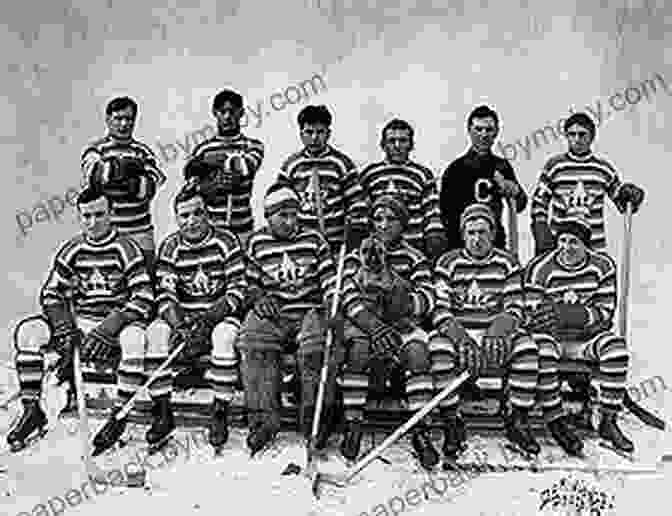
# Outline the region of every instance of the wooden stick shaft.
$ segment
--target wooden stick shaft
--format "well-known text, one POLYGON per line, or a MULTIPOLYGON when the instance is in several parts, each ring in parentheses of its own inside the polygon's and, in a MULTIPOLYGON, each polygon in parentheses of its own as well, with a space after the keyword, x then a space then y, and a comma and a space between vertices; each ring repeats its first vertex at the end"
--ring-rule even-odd
POLYGON ((424 417, 436 407, 443 400, 455 392, 470 376, 468 371, 464 371, 458 376, 428 403, 411 417, 408 421, 389 436, 379 445, 367 455, 349 469, 347 475, 345 482, 349 482, 354 477, 369 464, 373 461, 386 449, 406 433, 424 417))
POLYGON ((94 478, 98 477, 98 470, 92 458, 89 440, 89 428, 88 415, 86 407, 84 385, 80 357, 80 351, 79 346, 75 346, 73 350, 73 363, 75 386, 79 420, 80 426, 80 435, 82 443, 83 457, 87 474, 90 478, 94 478))
POLYGON ((620 335, 627 340, 628 334, 628 305, 630 285, 631 259, 632 237, 632 203, 626 204, 626 211, 624 215, 624 233, 623 240, 620 285, 621 292, 619 298, 619 329, 620 335))

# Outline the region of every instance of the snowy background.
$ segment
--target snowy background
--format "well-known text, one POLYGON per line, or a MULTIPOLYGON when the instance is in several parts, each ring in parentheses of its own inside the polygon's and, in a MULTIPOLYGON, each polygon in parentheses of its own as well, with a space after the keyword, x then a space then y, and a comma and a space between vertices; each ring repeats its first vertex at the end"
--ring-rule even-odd
MULTIPOLYGON (((240 90, 254 111, 261 101, 261 120, 251 115, 245 132, 264 141, 268 150, 255 189, 255 214, 260 221, 259 198, 276 174, 283 159, 299 147, 295 117, 305 103, 326 103, 335 115, 333 143, 361 165, 380 158, 379 131, 395 115, 409 120, 417 130, 415 158, 438 173, 466 148, 465 117, 477 103, 490 103, 502 115, 501 143, 524 142, 534 131, 587 106, 604 109, 595 150, 613 160, 623 177, 641 184, 647 191, 646 205, 635 219, 631 303, 632 384, 658 374, 670 384, 667 313, 672 285, 672 238, 666 226, 669 215, 669 133, 664 124, 672 109, 672 99, 663 84, 672 85, 671 4, 659 1, 579 2, 482 1, 478 2, 313 0, 172 2, 109 0, 43 2, 28 0, 0 7, 3 23, 0 32, 2 79, 0 143, 6 181, 0 193, 0 224, 7 246, 2 253, 5 270, 0 326, 10 329, 19 317, 36 310, 36 296, 54 250, 78 228, 71 206, 58 215, 43 210, 50 198, 52 208, 80 181, 79 158, 84 143, 104 133, 103 110, 110 97, 126 94, 136 97, 141 107, 135 135, 162 156, 160 145, 189 146, 193 132, 212 122, 209 113, 212 96, 224 86, 240 90), (281 110, 271 109, 270 96, 289 92, 319 74, 321 86, 281 110), (630 105, 617 113, 607 101, 615 93, 629 94, 630 105), (642 96, 645 80, 657 81, 657 90, 642 96)), ((267 510, 303 514, 311 510, 300 488, 278 485, 276 471, 250 469, 224 492, 204 464, 189 470, 193 457, 180 469, 162 471, 166 485, 175 485, 179 496, 154 495, 148 509, 187 512, 202 499, 201 515, 223 511, 229 503, 253 515, 267 510), (199 475, 199 483, 184 491, 184 480, 199 475)), ((430 514, 455 508, 462 514, 532 514, 527 506, 516 509, 506 502, 539 482, 542 490, 553 482, 545 477, 518 483, 511 474, 508 479, 480 478, 469 484, 471 494, 452 504, 422 505, 412 509, 430 514)), ((49 464, 66 461, 52 471, 35 466, 40 482, 31 483, 33 494, 0 506, 7 515, 29 510, 41 497, 63 492, 77 468, 75 459, 58 459, 78 448, 66 437, 54 443, 49 464)), ((529 193, 548 154, 563 151, 563 141, 550 139, 527 154, 518 146, 513 165, 529 193)), ((169 180, 153 209, 159 237, 174 229, 168 203, 180 179, 184 153, 163 166, 169 180)), ((619 489, 618 514, 633 514, 641 500, 663 500, 659 480, 631 480, 619 489)), ((378 490, 364 489, 345 506, 316 508, 317 513, 359 514, 392 495, 382 479, 378 490)), ((136 512, 134 495, 106 497, 67 511, 90 514, 123 510, 136 512)), ((608 229, 612 254, 619 257, 622 224, 614 209, 609 207, 608 229)), ((520 222, 523 259, 531 253, 527 214, 520 222)), ((224 470, 248 466, 233 457, 210 466, 224 470)), ((12 360, 9 339, 0 349, 0 361, 12 360)), ((662 393, 647 406, 663 409, 662 393)), ((11 369, 2 371, 11 383, 11 369)), ((13 390, 8 385, 0 400, 13 390)), ((40 452, 34 461, 47 460, 40 452)))

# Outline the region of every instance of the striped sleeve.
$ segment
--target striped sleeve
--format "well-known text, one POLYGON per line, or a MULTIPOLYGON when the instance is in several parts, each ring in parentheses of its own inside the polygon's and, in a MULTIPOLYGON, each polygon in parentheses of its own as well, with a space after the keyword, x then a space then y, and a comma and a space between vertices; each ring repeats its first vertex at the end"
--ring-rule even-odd
POLYGON ((83 151, 81 158, 81 170, 87 185, 91 185, 102 182, 103 174, 106 174, 109 166, 103 162, 101 152, 93 146, 89 146, 83 151))
POLYGON ((615 264, 611 258, 605 255, 600 255, 603 261, 601 277, 597 288, 587 301, 586 306, 589 315, 589 319, 587 325, 607 323, 612 321, 616 311, 617 299, 617 289, 616 268, 615 264))
POLYGON ((525 308, 524 304, 522 282, 523 280, 521 267, 512 267, 505 281, 503 292, 503 308, 505 312, 512 315, 521 321, 524 319, 524 312, 525 308))
POLYGON ((359 180, 359 174, 354 164, 348 159, 344 164, 346 168, 343 185, 344 205, 346 209, 348 224, 351 228, 355 228, 364 230, 368 223, 366 198, 364 189, 359 180))
POLYGON ((425 184, 422 199, 422 204, 424 235, 425 237, 433 233, 437 233, 444 234, 444 230, 440 215, 438 191, 435 178, 431 177, 425 184))
POLYGON ((411 283, 415 287, 411 295, 413 301, 414 315, 418 317, 423 317, 434 312, 435 302, 434 290, 432 283, 432 273, 428 262, 423 256, 415 264, 409 278, 411 283))
POLYGON ((532 196, 531 211, 531 216, 532 222, 548 222, 549 216, 550 201, 551 201, 553 189, 552 180, 550 173, 551 167, 551 163, 549 160, 546 164, 540 175, 532 196))
POLYGON ((523 277, 522 287, 523 303, 525 310, 534 310, 543 300, 546 294, 546 286, 544 276, 544 266, 547 262, 550 255, 544 255, 534 259, 529 263, 522 273, 523 277))
POLYGON ((254 178, 261 165, 264 157, 265 151, 263 143, 257 139, 247 138, 247 146, 243 158, 247 164, 247 168, 251 177, 254 178))
POLYGON ((148 272, 145 259, 139 246, 134 241, 126 240, 121 245, 122 254, 124 261, 124 274, 129 292, 129 297, 122 309, 123 312, 129 312, 134 314, 145 320, 150 318, 153 306, 155 301, 154 292, 149 273, 148 272))
POLYGON ((245 298, 246 286, 246 270, 243 252, 239 243, 236 238, 235 243, 231 246, 226 256, 224 265, 225 275, 227 279, 227 286, 224 297, 232 313, 239 313, 243 310, 245 298))
POLYGON ((331 299, 335 293, 336 273, 336 267, 332 257, 330 248, 325 238, 320 233, 318 246, 316 250, 316 257, 318 261, 318 274, 320 285, 324 300, 328 304, 325 306, 330 306, 331 299))
POLYGON ((74 255, 71 242, 68 242, 57 252, 47 278, 40 293, 40 304, 42 307, 59 304, 67 303, 69 296, 75 287, 75 273, 70 264, 70 260, 74 255))
POLYGON ((450 265, 445 258, 448 255, 444 255, 437 261, 434 273, 434 284, 435 306, 432 317, 432 323, 435 328, 439 328, 448 321, 456 319, 452 311, 450 295, 451 291, 450 287, 451 275, 450 265))
POLYGON ((599 160, 611 173, 606 186, 606 191, 609 198, 613 201, 619 196, 620 189, 623 184, 617 172, 613 166, 608 162, 604 160, 599 160))
POLYGON ((161 170, 158 165, 157 159, 153 151, 147 146, 143 144, 142 147, 145 152, 144 163, 144 168, 153 182, 154 182, 154 193, 167 182, 167 177, 161 170))
POLYGON ((175 265, 174 258, 174 254, 176 247, 176 239, 168 237, 160 246, 157 258, 156 271, 156 277, 157 281, 156 292, 157 311, 160 316, 170 307, 178 305, 179 301, 177 293, 178 276, 175 265))

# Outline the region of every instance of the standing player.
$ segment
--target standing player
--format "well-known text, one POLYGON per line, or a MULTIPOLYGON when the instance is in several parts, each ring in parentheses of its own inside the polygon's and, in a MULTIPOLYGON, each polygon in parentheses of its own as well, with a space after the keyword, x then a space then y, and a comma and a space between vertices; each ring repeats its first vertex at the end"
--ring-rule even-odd
POLYGON ((36 322, 19 332, 15 359, 24 411, 18 423, 6 437, 10 446, 14 452, 24 447, 29 436, 46 425, 48 419, 40 406, 45 351, 56 350, 59 354, 67 376, 73 376, 72 355, 75 346, 80 347, 82 361, 97 362, 117 368, 119 402, 123 403, 132 395, 138 385, 137 356, 142 357, 145 349, 145 329, 154 301, 153 292, 145 261, 140 247, 132 240, 120 234, 111 224, 112 211, 110 201, 100 191, 86 188, 77 197, 78 213, 83 232, 66 242, 58 251, 40 296, 42 311, 49 322, 49 328, 44 328, 44 323, 36 322))
POLYGON ((243 244, 253 228, 253 218, 251 206, 251 198, 254 179, 261 165, 264 155, 264 146, 261 141, 242 134, 240 124, 244 111, 243 97, 237 92, 227 89, 218 93, 213 100, 212 113, 216 120, 218 134, 200 143, 192 152, 184 169, 184 180, 197 182, 205 199, 207 210, 216 228, 225 228, 236 234, 243 244))
MULTIPOLYGON (((343 369, 341 386, 343 390, 346 424, 341 450, 342 456, 355 461, 360 452, 363 422, 371 369, 376 367, 373 362, 390 362, 402 367, 407 379, 405 387, 410 411, 418 411, 431 400, 434 385, 431 377, 427 334, 418 324, 432 313, 434 302, 430 264, 422 252, 411 246, 401 237, 407 226, 410 213, 398 197, 382 195, 373 204, 371 214, 374 233, 362 243, 362 247, 348 255, 345 267, 342 311, 348 320, 344 331, 348 357, 343 369)), ((430 469, 439 462, 439 457, 430 440, 425 424, 420 424, 413 430, 411 442, 423 468, 430 469)))
POLYGON ((534 191, 531 210, 532 230, 535 242, 535 254, 538 255, 555 248, 554 226, 572 218, 567 213, 575 208, 587 210, 591 233, 590 249, 597 251, 605 251, 607 246, 604 218, 604 204, 605 196, 610 197, 620 212, 625 212, 627 203, 632 203, 633 212, 637 211, 644 199, 644 191, 639 187, 631 183, 622 183, 614 167, 607 161, 594 155, 591 148, 596 135, 596 126, 592 119, 584 113, 575 113, 566 120, 563 127, 569 148, 567 152, 550 158, 546 163, 540 175, 534 191))
POLYGON ((536 332, 541 333, 535 337, 541 349, 552 350, 546 370, 540 381, 543 408, 548 420, 561 409, 560 384, 557 372, 557 362, 561 357, 587 361, 597 365, 599 369, 601 417, 597 435, 628 454, 634 450, 634 444, 621 432, 616 419, 623 406, 629 361, 629 355, 625 340, 612 332, 612 325, 616 307, 616 264, 607 254, 591 251, 588 245, 592 242, 590 226, 586 219, 587 211, 577 217, 576 210, 570 210, 569 218, 556 225, 556 247, 550 252, 535 258, 526 268, 523 285, 526 303, 532 312, 536 332))
POLYGON ((436 181, 431 170, 409 159, 410 152, 414 149, 414 130, 408 122, 398 119, 393 119, 385 125, 382 131, 380 145, 385 154, 385 160, 368 165, 360 174, 360 182, 370 203, 374 202, 380 195, 396 195, 405 203, 409 213, 408 226, 404 234, 405 241, 427 255, 433 263, 442 253, 446 245, 446 237, 440 218, 436 181))
POLYGON ((301 202, 301 209, 298 222, 304 227, 320 231, 325 237, 335 255, 347 236, 349 249, 357 247, 366 234, 366 204, 355 166, 350 158, 328 144, 331 133, 332 116, 325 105, 315 106, 310 104, 299 112, 298 119, 301 139, 304 145, 304 149, 290 156, 284 163, 278 176, 278 183, 289 185, 300 194, 301 202))
MULTIPOLYGON (((209 428, 209 442, 217 451, 227 442, 229 408, 237 378, 237 361, 233 345, 238 333, 245 289, 243 255, 237 237, 227 230, 213 228, 208 219, 203 198, 195 186, 188 185, 177 194, 173 205, 179 230, 167 237, 160 245, 156 267, 158 316, 147 329, 148 350, 144 359, 146 375, 151 375, 167 358, 173 348, 186 340, 188 346, 174 361, 190 362, 210 354, 210 366, 204 377, 210 382, 214 397, 209 428)), ((175 428, 171 403, 173 371, 169 365, 157 381, 152 396, 155 407, 154 423, 147 433, 147 440, 151 448, 160 445, 175 428)))
MULTIPOLYGON (((496 219, 489 207, 483 204, 473 204, 463 211, 460 222, 465 248, 446 252, 437 262, 435 270, 437 304, 432 323, 438 329, 431 335, 432 369, 437 389, 441 389, 456 376, 460 366, 464 366, 477 376, 484 366, 495 365, 503 366, 508 372, 508 395, 512 410, 506 419, 506 437, 526 454, 537 455, 541 449, 529 429, 528 412, 534 406, 539 366, 538 348, 531 336, 522 329, 523 307, 520 284, 520 268, 516 258, 506 251, 494 247, 496 219)), ((443 451, 449 467, 464 448, 466 435, 464 422, 458 413, 460 397, 457 392, 440 403, 439 410, 445 425, 443 451)))
POLYGON ((104 192, 114 203, 112 222, 120 233, 130 236, 142 248, 151 273, 155 252, 154 226, 152 222, 150 205, 158 190, 166 181, 166 176, 158 167, 155 155, 148 146, 134 139, 133 133, 138 113, 138 104, 128 96, 112 99, 107 105, 106 110, 107 135, 87 146, 83 152, 81 159, 81 167, 87 184, 94 189, 104 192))
POLYGON ((504 198, 512 200, 518 213, 522 212, 527 204, 527 195, 517 179, 509 161, 494 154, 491 149, 499 132, 499 119, 497 113, 486 105, 475 107, 467 119, 467 128, 471 141, 471 146, 466 154, 452 162, 444 172, 441 180, 440 203, 441 218, 448 236, 448 249, 457 249, 463 246, 460 227, 460 216, 466 207, 473 203, 487 204, 494 213, 496 225, 494 247, 504 250, 506 243, 506 235, 501 222, 504 198))
MULTIPOLYGON (((268 189, 264 202, 264 212, 268 225, 254 232, 249 239, 247 249, 247 281, 252 308, 245 318, 238 343, 242 356, 241 367, 249 417, 250 432, 247 439, 247 445, 253 454, 272 442, 280 428, 280 400, 282 376, 281 353, 296 353, 301 386, 301 403, 299 409, 299 426, 306 437, 310 436, 312 419, 320 376, 328 319, 325 314, 334 290, 335 268, 327 242, 319 232, 298 225, 300 202, 298 194, 289 187, 277 184, 268 189)), ((325 394, 324 409, 327 414, 334 404, 336 368, 342 354, 335 342, 325 394)), ((326 424, 320 430, 316 447, 323 447, 326 443, 326 424)))

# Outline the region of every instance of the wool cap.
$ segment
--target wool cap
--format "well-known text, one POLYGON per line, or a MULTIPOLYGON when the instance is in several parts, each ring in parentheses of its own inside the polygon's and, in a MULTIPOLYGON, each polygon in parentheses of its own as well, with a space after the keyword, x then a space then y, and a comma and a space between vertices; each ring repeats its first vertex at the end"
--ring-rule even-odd
POLYGON ((462 213, 460 219, 460 230, 463 230, 467 222, 475 219, 482 218, 488 221, 493 231, 496 227, 495 217, 492 211, 488 205, 481 203, 475 203, 468 206, 462 213))
POLYGON ((300 200, 299 196, 294 189, 288 186, 272 186, 267 192, 264 199, 264 216, 269 217, 282 208, 289 206, 299 208, 300 206, 300 200))
POLYGON ((574 235, 582 241, 586 246, 590 246, 591 236, 591 230, 589 224, 585 220, 577 218, 573 218, 554 224, 554 232, 556 240, 556 244, 560 235, 567 233, 574 235))
POLYGON ((381 207, 386 207, 392 210, 399 218, 403 227, 407 226, 409 217, 409 213, 407 208, 403 201, 392 195, 380 195, 373 203, 371 207, 370 214, 372 219, 377 209, 381 207))

